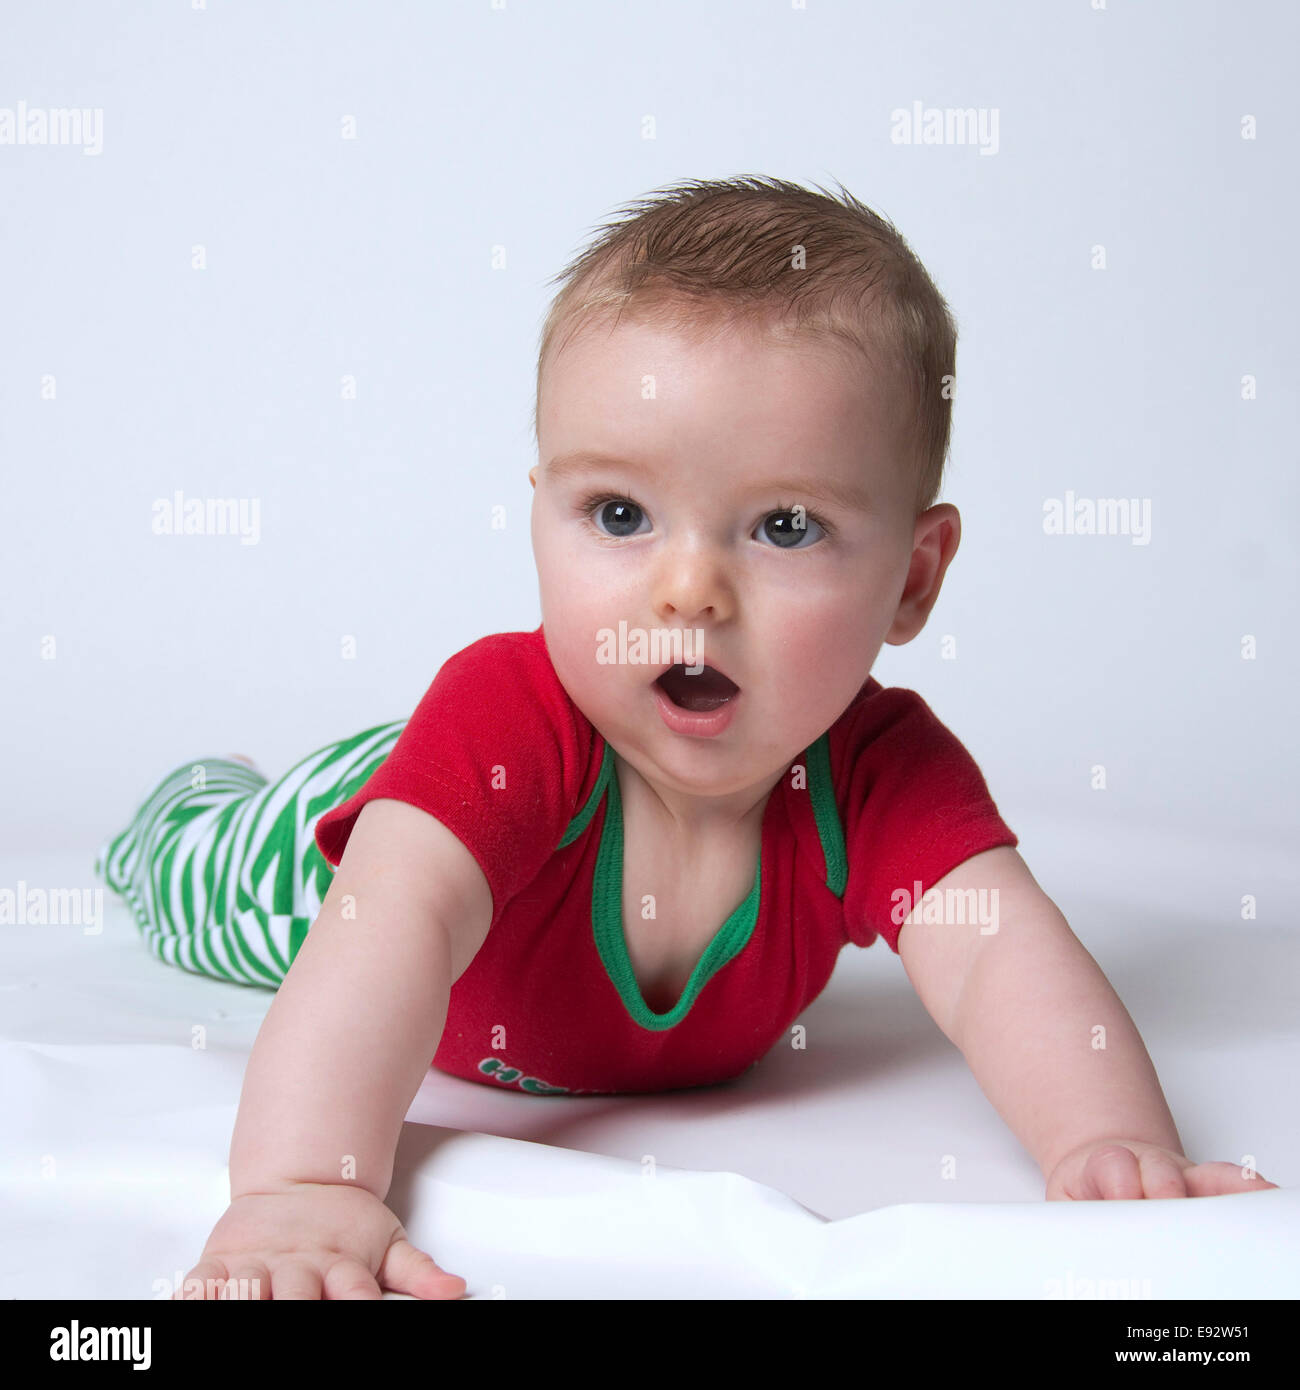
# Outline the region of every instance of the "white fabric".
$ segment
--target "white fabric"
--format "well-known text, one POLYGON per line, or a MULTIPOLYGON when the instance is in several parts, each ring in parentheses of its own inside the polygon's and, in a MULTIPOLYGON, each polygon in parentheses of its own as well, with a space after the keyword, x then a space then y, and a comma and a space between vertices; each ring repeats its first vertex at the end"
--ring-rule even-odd
MULTIPOLYGON (((1297 1072, 1295 931, 1233 920, 1241 861, 1176 853, 1152 837, 1143 851, 1083 841, 1077 831, 1021 848, 1046 888, 1080 862, 1110 864, 1082 896, 1056 899, 1120 992, 1151 1050, 1188 1152, 1199 1160, 1254 1161, 1283 1191, 1180 1201, 1045 1203, 1040 1172, 981 1093, 963 1059, 929 1020, 892 952, 846 950, 829 989, 806 1013, 807 1048, 779 1048, 734 1086, 648 1097, 529 1097, 429 1073, 407 1116, 389 1200, 415 1243, 469 1282, 471 1297, 962 1297, 1300 1297, 1300 1200, 1293 1079, 1297 1072), (1191 858, 1201 877, 1189 879, 1174 861, 1191 858)), ((271 993, 190 975, 151 957, 122 905, 105 894, 103 930, 33 925, 0 927, 0 1092, 6 1121, 0 1163, 0 1298, 156 1297, 191 1267, 228 1198, 226 1162, 245 1062, 271 993)), ((0 887, 91 885, 87 851, 4 860, 0 887)), ((1250 867, 1261 901, 1293 901, 1291 870, 1261 861, 1250 867)))

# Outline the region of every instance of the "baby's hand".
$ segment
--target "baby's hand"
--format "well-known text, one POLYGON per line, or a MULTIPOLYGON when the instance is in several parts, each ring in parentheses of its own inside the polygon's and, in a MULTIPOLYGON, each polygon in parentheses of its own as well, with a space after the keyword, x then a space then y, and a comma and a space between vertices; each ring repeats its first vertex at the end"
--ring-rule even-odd
POLYGON ((366 1189, 346 1184, 300 1183, 274 1193, 242 1195, 234 1199, 213 1230, 198 1262, 173 1298, 328 1299, 381 1299, 381 1288, 429 1300, 459 1299, 466 1291, 466 1281, 441 1269, 428 1255, 411 1245, 401 1224, 385 1204, 366 1189))
POLYGON ((1231 1194, 1277 1188, 1257 1174, 1247 1177, 1241 1166, 1225 1162, 1195 1163, 1181 1153, 1142 1141, 1119 1139, 1086 1143, 1060 1160, 1047 1180, 1046 1200, 1139 1199, 1190 1197, 1231 1194))

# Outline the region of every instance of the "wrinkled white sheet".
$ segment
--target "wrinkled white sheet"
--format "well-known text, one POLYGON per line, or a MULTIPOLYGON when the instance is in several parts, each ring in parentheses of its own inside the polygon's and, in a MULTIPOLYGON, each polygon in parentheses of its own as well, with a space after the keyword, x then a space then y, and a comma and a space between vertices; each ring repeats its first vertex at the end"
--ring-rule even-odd
MULTIPOLYGON (((469 1282, 470 1297, 1294 1298, 1300 1296, 1300 1198, 1295 1106, 1297 949, 1291 928, 1204 921, 1207 883, 1163 880, 1157 907, 1119 866, 1107 901, 1056 899, 1124 998, 1151 1050, 1188 1152, 1197 1159, 1253 1160, 1283 1191, 1183 1201, 1044 1203, 1042 1177, 916 999, 897 959, 882 946, 845 953, 829 990, 806 1013, 808 1048, 775 1051, 736 1085, 651 1097, 528 1097, 429 1073, 404 1125, 390 1202, 415 1242, 469 1282)), ((0 927, 0 1094, 5 1122, 0 1162, 0 1298, 157 1297, 192 1265, 228 1198, 226 1160, 246 1057, 272 994, 189 975, 153 959, 118 900, 105 893, 103 931, 33 925, 0 927)), ((93 885, 86 851, 5 859, 0 887, 93 885)), ((1050 892, 1051 844, 1029 859, 1050 892)), ((1286 900, 1294 885, 1279 869, 1271 901, 1286 900)))

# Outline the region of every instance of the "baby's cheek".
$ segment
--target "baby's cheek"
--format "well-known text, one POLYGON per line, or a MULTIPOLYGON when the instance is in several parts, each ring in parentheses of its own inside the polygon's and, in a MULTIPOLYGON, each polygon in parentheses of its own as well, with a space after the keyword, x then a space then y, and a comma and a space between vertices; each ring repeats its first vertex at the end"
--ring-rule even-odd
POLYGON ((829 727, 844 710, 870 674, 870 660, 863 633, 828 624, 824 627, 794 633, 781 649, 778 674, 782 705, 791 712, 791 717, 817 726, 817 732, 829 727))
POLYGON ((863 644, 862 616, 819 612, 815 605, 809 604, 803 616, 796 615, 777 632, 778 647, 785 670, 793 674, 803 673, 805 679, 814 678, 818 683, 848 680, 860 661, 859 647, 863 644))

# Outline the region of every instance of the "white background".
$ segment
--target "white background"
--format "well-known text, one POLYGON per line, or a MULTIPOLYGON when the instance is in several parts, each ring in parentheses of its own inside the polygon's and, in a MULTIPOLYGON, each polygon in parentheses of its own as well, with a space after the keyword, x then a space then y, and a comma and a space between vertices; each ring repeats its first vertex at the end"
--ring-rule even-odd
POLYGON ((445 656, 488 632, 535 627, 539 614, 528 527, 533 369, 549 280, 621 204, 676 179, 758 173, 847 189, 897 223, 951 304, 960 328, 954 438, 944 498, 962 510, 965 538, 928 628, 906 649, 885 648, 874 674, 920 691, 975 754, 1005 815, 1027 844, 1062 820, 1162 828, 1178 841, 1281 851, 1296 842, 1297 496, 1294 218, 1297 117, 1288 79, 1300 25, 1290 4, 1090 3, 651 3, 225 4, 176 4, 13 6, 0 53, 0 105, 103 108, 103 150, 0 146, 0 443, 4 467, 3 692, 9 708, 4 837, 13 849, 114 831, 159 775, 188 758, 243 751, 273 776, 320 744, 411 711, 445 656), (261 540, 152 534, 154 500, 187 495, 260 499, 261 540), (891 143, 891 111, 917 103, 998 110, 998 150, 891 143), (1151 544, 1120 536, 1045 536, 1043 503, 1074 495, 1150 499, 1151 544), (1242 375, 1257 378, 1258 399, 1241 400, 1242 375), (343 376, 356 377, 358 400, 340 400, 343 376))

